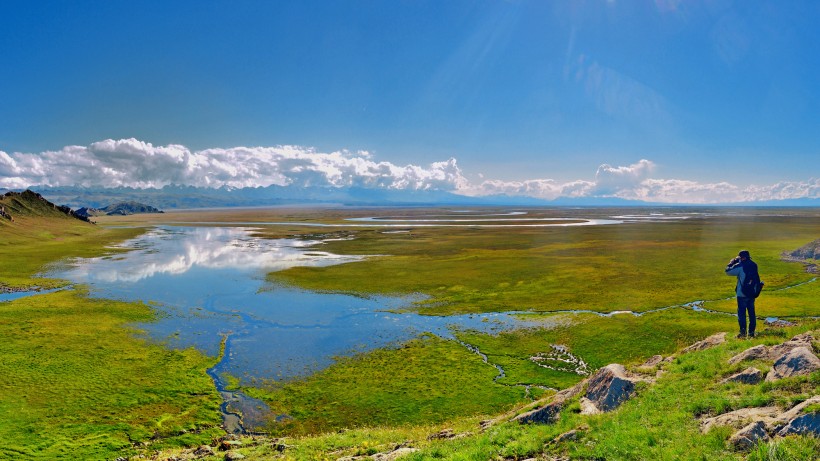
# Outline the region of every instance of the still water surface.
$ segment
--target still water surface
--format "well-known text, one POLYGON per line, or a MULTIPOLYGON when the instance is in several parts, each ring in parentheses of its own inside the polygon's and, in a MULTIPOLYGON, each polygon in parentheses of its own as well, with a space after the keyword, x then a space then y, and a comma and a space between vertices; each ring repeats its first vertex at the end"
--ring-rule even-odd
POLYGON ((334 357, 396 344, 426 332, 450 338, 452 326, 488 331, 527 325, 525 321, 508 314, 467 315, 443 317, 423 316, 411 313, 393 313, 385 311, 408 306, 415 298, 383 297, 359 297, 341 294, 315 292, 274 285, 264 280, 268 272, 299 266, 321 266, 357 262, 363 257, 337 255, 320 250, 324 242, 319 240, 265 239, 254 237, 252 228, 234 227, 157 227, 121 246, 132 251, 107 257, 74 260, 48 275, 90 285, 93 297, 151 302, 160 313, 159 321, 137 325, 152 339, 166 342, 171 347, 195 347, 211 355, 218 355, 221 338, 228 334, 228 348, 224 358, 214 370, 218 374, 226 372, 251 385, 262 380, 284 380, 307 375, 331 364, 334 357))

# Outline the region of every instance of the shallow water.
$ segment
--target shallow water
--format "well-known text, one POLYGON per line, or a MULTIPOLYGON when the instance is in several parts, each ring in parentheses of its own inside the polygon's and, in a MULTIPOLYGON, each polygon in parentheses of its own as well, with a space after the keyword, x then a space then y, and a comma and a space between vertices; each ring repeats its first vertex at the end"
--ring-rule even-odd
POLYGON ((220 341, 225 334, 229 337, 224 358, 214 369, 217 374, 228 373, 239 378, 245 385, 267 380, 285 380, 307 375, 331 364, 334 357, 394 345, 425 332, 452 338, 450 326, 488 331, 532 324, 509 314, 466 315, 445 317, 423 316, 411 313, 393 313, 385 311, 408 306, 417 298, 379 297, 358 297, 340 294, 315 292, 273 285, 264 280, 266 273, 296 266, 320 266, 355 262, 362 257, 335 255, 321 250, 322 242, 284 239, 263 239, 252 236, 252 228, 231 227, 169 227, 160 227, 121 245, 133 251, 108 257, 75 260, 47 275, 90 285, 93 297, 151 302, 160 313, 159 321, 138 325, 147 335, 172 347, 195 347, 211 355, 218 356, 220 341))

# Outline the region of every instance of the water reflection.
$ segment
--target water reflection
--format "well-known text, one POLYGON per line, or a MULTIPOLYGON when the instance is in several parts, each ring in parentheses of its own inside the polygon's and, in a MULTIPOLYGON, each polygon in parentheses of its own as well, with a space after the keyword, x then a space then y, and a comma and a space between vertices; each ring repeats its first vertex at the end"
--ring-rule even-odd
POLYGON ((384 312, 409 305, 413 299, 389 297, 358 297, 339 294, 313 292, 266 284, 265 273, 297 266, 321 266, 359 261, 362 257, 337 255, 319 250, 323 242, 284 239, 268 240, 254 237, 250 229, 242 228, 161 227, 122 245, 133 250, 113 257, 76 260, 70 266, 50 275, 89 285, 94 297, 155 302, 160 313, 159 321, 138 326, 151 337, 175 347, 194 346, 211 355, 218 355, 221 338, 228 334, 226 354, 214 371, 239 377, 245 385, 263 380, 283 380, 306 375, 329 365, 333 357, 395 344, 425 332, 451 338, 450 325, 487 331, 528 323, 508 314, 496 314, 435 317, 384 312))

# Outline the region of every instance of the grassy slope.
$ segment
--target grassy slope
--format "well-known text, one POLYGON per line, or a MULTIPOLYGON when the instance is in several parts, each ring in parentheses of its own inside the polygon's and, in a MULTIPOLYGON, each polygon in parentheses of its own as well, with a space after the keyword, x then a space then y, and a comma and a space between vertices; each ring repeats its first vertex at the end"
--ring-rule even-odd
MULTIPOLYGON (((0 438, 0 458, 19 459, 103 459, 134 451, 132 444, 151 441, 157 447, 202 442, 221 432, 218 408, 220 400, 204 371, 213 361, 194 351, 172 351, 136 338, 127 324, 152 320, 153 314, 147 305, 88 299, 80 288, 24 298, 0 304, 0 352, 4 359, 0 364, 0 438)), ((104 246, 138 233, 139 229, 103 229, 68 218, 52 217, 18 216, 13 223, 5 222, 0 229, 0 284, 12 287, 60 285, 65 282, 31 278, 46 264, 63 257, 99 255, 110 251, 104 246)))
POLYGON ((817 237, 817 219, 812 217, 772 217, 760 218, 716 217, 678 222, 631 224, 574 228, 504 229, 448 229, 446 234, 439 229, 417 228, 406 234, 385 234, 379 231, 357 230, 355 240, 330 242, 325 248, 336 253, 382 255, 360 263, 318 268, 301 267, 271 274, 272 279, 312 289, 359 293, 426 294, 432 298, 419 304, 422 312, 437 314, 515 310, 552 311, 574 309, 589 309, 599 311, 627 310, 640 311, 698 300, 720 299, 731 294, 732 282, 722 273, 726 262, 741 248, 751 248, 769 290, 808 280, 800 265, 779 260, 782 251, 796 248, 817 237))
MULTIPOLYGON (((756 344, 775 344, 803 331, 820 327, 817 320, 784 330, 769 330, 754 340, 729 339, 725 344, 709 350, 682 355, 661 367, 665 372, 653 385, 639 385, 638 395, 611 413, 593 416, 581 416, 577 399, 570 402, 555 425, 522 425, 512 422, 503 422, 481 432, 475 417, 451 420, 447 426, 468 436, 451 440, 428 440, 428 436, 445 426, 418 425, 397 427, 373 427, 329 432, 311 436, 278 439, 288 447, 282 453, 270 444, 244 440, 247 446, 238 450, 252 460, 296 459, 301 460, 335 459, 347 455, 363 455, 389 451, 401 444, 421 449, 400 459, 407 460, 447 459, 451 460, 526 459, 538 456, 565 456, 571 459, 608 460, 802 460, 813 459, 820 450, 820 439, 809 437, 790 437, 759 445, 749 453, 733 451, 726 442, 733 430, 721 426, 705 434, 701 433, 697 417, 705 415, 714 415, 745 407, 776 405, 787 408, 811 396, 820 394, 820 373, 758 385, 720 384, 722 378, 753 365, 766 372, 771 362, 755 362, 728 366, 728 358, 756 344), (575 428, 583 428, 579 440, 559 443, 550 442, 558 435, 575 428)), ((815 352, 820 352, 820 344, 815 343, 815 352)))

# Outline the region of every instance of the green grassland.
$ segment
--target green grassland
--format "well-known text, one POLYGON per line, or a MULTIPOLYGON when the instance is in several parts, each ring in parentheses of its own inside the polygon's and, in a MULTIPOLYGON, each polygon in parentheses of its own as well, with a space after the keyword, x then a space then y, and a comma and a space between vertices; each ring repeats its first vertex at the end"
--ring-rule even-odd
POLYGON ((618 310, 642 311, 699 300, 718 300, 732 295, 733 280, 723 274, 724 265, 739 249, 748 248, 759 265, 769 291, 810 280, 801 265, 782 261, 780 254, 818 238, 818 219, 812 216, 764 217, 716 217, 675 222, 645 223, 567 228, 414 228, 406 234, 386 234, 378 229, 353 231, 356 239, 328 242, 324 249, 341 254, 379 255, 358 263, 326 267, 300 267, 270 274, 271 281, 292 284, 309 289, 362 294, 423 294, 429 297, 415 306, 421 313, 442 314, 514 310, 553 311, 582 309, 603 312, 618 310))
MULTIPOLYGON (((111 459, 137 451, 144 443, 156 448, 202 443, 223 432, 220 427, 219 397, 205 371, 214 360, 193 350, 174 351, 138 338, 131 324, 152 321, 155 313, 145 304, 89 299, 81 286, 53 293, 36 295, 0 304, 0 389, 4 389, 0 397, 0 459, 111 459)), ((110 251, 106 246, 143 231, 139 229, 103 229, 70 218, 17 215, 14 223, 5 222, 0 227, 0 283, 10 288, 56 286, 66 282, 31 277, 45 265, 65 257, 100 255, 110 251)))

